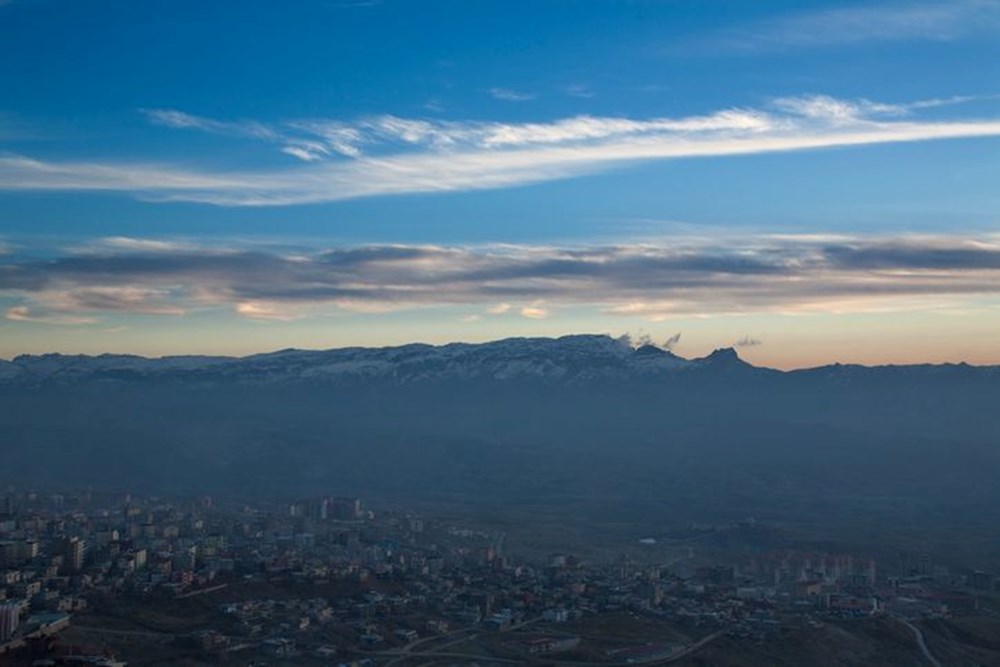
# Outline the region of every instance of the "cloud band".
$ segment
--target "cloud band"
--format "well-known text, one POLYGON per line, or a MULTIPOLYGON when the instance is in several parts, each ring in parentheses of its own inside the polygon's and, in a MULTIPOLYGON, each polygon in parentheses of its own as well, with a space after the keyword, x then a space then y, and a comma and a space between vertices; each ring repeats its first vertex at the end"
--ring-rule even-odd
POLYGON ((0 190, 122 191, 145 199, 196 202, 227 206, 287 205, 328 202, 375 196, 503 188, 581 176, 644 161, 716 157, 890 143, 1000 136, 1000 119, 918 120, 912 113, 938 105, 964 102, 970 98, 925 101, 899 105, 812 96, 775 100, 769 109, 728 109, 701 117, 639 119, 579 116, 543 123, 508 124, 489 122, 430 121, 381 116, 350 123, 335 121, 294 121, 275 127, 252 121, 228 123, 173 111, 148 112, 155 123, 280 144, 283 155, 300 158, 299 163, 261 170, 207 171, 147 162, 56 162, 0 154, 0 190))
POLYGON ((464 307, 486 316, 545 317, 562 306, 591 307, 607 313, 658 319, 679 315, 769 312, 850 312, 897 308, 913 302, 945 304, 1000 296, 1000 238, 988 236, 973 240, 947 236, 918 236, 901 238, 774 235, 753 238, 675 239, 661 243, 565 248, 541 246, 446 247, 393 245, 348 247, 301 254, 256 250, 224 250, 163 242, 115 239, 51 259, 36 260, 10 255, 0 265, 0 293, 15 302, 6 315, 21 322, 51 318, 56 323, 85 324, 97 316, 125 313, 182 315, 196 310, 226 308, 240 316, 258 319, 289 319, 331 309, 371 312, 420 307, 464 307))

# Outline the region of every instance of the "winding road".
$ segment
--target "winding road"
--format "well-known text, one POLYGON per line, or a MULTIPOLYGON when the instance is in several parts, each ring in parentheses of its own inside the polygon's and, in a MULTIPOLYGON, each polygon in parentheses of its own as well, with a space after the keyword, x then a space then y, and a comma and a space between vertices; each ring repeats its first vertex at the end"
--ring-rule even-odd
POLYGON ((908 627, 912 632, 921 651, 927 661, 936 667, 943 667, 941 663, 934 656, 930 651, 926 643, 924 635, 921 629, 908 620, 900 617, 893 617, 897 620, 908 627))
MULTIPOLYGON (((491 662, 513 664, 525 664, 525 659, 498 658, 494 656, 442 651, 442 649, 473 639, 475 635, 465 636, 431 650, 414 651, 413 649, 429 640, 445 638, 446 634, 414 642, 402 648, 390 651, 371 652, 369 655, 393 658, 386 666, 394 665, 410 658, 456 658, 480 660, 491 662)), ((670 656, 643 662, 597 662, 565 661, 556 659, 552 656, 532 656, 532 658, 563 667, 655 667, 668 664, 685 658, 725 634, 724 630, 719 630, 682 649, 670 656)), ((447 634, 453 635, 471 632, 470 627, 447 634)), ((537 621, 538 619, 532 619, 514 627, 521 627, 537 621)))

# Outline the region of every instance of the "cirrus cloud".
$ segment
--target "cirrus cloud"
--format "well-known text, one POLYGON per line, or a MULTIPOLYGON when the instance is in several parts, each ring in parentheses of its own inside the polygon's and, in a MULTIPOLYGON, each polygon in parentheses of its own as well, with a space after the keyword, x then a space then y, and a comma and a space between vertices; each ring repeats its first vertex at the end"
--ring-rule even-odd
POLYGON ((831 8, 785 14, 683 41, 679 47, 682 52, 709 55, 736 53, 768 52, 830 47, 865 43, 915 41, 949 42, 973 35, 996 33, 1000 28, 1000 3, 995 0, 948 0, 931 2, 887 3, 869 3, 851 7, 831 8))
POLYGON ((327 120, 291 121, 274 126, 248 121, 224 122, 165 110, 152 117, 169 126, 232 134, 279 144, 281 152, 300 158, 297 165, 251 170, 198 169, 145 161, 45 161, 18 155, 0 154, 0 190, 95 191, 125 192, 147 200, 197 202, 225 206, 271 206, 329 202, 377 196, 506 188, 591 174, 645 161, 719 157, 890 143, 1000 136, 1000 118, 921 120, 914 115, 922 109, 973 99, 957 98, 890 104, 865 100, 842 100, 820 95, 778 99, 763 109, 732 108, 698 116, 645 118, 578 116, 534 123, 464 122, 377 116, 350 122, 327 120))

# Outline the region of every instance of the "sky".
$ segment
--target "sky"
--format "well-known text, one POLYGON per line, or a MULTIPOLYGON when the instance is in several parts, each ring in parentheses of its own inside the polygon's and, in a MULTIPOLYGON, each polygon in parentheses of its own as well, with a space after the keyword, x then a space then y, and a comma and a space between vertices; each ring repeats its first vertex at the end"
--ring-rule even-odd
POLYGON ((1000 362, 1000 0, 869 2, 614 0, 487 1, 321 0, 290 3, 260 2, 0 0, 0 358, 27 353, 246 354, 290 347, 321 348, 594 333, 647 337, 691 358, 730 345, 752 363, 789 369, 831 363, 1000 362))

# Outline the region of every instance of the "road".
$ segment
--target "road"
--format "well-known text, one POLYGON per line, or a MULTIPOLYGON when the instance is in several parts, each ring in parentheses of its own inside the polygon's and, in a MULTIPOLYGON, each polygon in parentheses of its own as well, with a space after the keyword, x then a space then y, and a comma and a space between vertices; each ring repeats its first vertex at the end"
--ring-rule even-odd
POLYGON ((650 665, 659 665, 671 663, 686 657, 725 634, 725 630, 719 630, 690 645, 676 654, 660 661, 643 664, 650 665))
POLYGON ((689 656, 725 634, 725 630, 719 630, 687 646, 681 650, 665 658, 642 662, 634 662, 582 663, 560 662, 559 664, 568 666, 573 665, 580 667, 587 665, 593 667, 633 667, 640 664, 644 667, 655 667, 661 665, 666 665, 680 660, 689 656))
MULTIPOLYGON (((422 644, 431 639, 441 639, 442 636, 427 638, 393 651, 374 652, 370 654, 394 658, 385 667, 410 658, 459 658, 509 664, 525 664, 525 659, 509 659, 486 655, 480 655, 444 651, 451 646, 473 639, 476 635, 463 637, 428 651, 412 652, 417 644, 422 644)), ((542 661, 546 664, 554 664, 566 667, 634 667, 639 664, 645 667, 656 667, 669 664, 684 659, 725 634, 725 630, 719 630, 687 646, 673 655, 661 659, 643 662, 598 662, 562 661, 551 655, 530 656, 528 662, 542 661)), ((532 619, 516 627, 522 627, 539 619, 532 619)), ((469 632, 469 628, 449 634, 469 632)))
POLYGON ((897 620, 908 627, 913 633, 919 648, 927 661, 936 667, 943 667, 941 663, 934 656, 930 651, 925 641, 924 635, 921 629, 908 620, 903 618, 894 616, 897 620))
POLYGON ((416 640, 394 651, 388 652, 378 652, 377 655, 391 656, 395 658, 387 663, 386 667, 391 666, 415 656, 435 655, 434 652, 427 653, 415 650, 426 644, 444 639, 459 637, 437 647, 438 650, 462 643, 476 637, 474 628, 462 628, 440 635, 435 635, 416 640))

